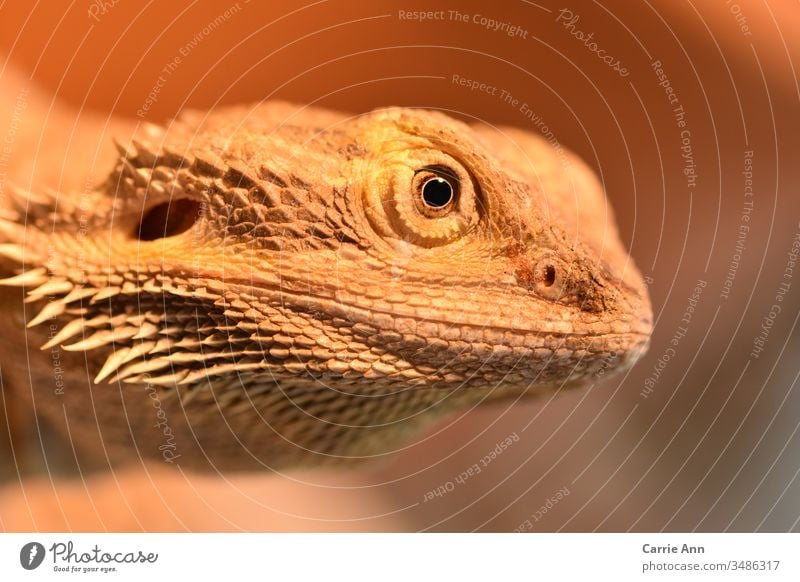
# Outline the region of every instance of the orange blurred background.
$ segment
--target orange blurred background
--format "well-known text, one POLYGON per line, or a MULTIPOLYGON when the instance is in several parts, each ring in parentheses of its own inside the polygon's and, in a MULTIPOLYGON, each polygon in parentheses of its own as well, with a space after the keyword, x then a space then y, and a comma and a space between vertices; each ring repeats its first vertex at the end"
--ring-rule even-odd
POLYGON ((800 303, 800 273, 784 278, 791 243, 800 229, 800 94, 795 66, 800 58, 796 1, 689 2, 666 0, 639 3, 469 2, 245 2, 136 3, 122 0, 3 5, 0 9, 0 52, 6 56, 0 78, 3 92, 0 130, 8 126, 19 87, 31 87, 35 97, 24 121, 41 158, 29 169, 35 183, 63 188, 63 160, 91 155, 86 140, 110 144, 110 135, 145 121, 162 123, 186 107, 202 108, 279 98, 355 112, 388 105, 436 108, 467 120, 478 119, 542 132, 544 123, 560 143, 581 155, 600 175, 617 214, 621 235, 649 282, 657 321, 650 353, 628 374, 578 391, 529 403, 480 409, 451 419, 380 466, 321 473, 221 476, 169 474, 159 467, 82 480, 31 476, 20 484, 13 478, 0 497, 0 517, 4 528, 108 529, 553 530, 791 530, 800 531, 800 401, 797 320, 800 303), (427 502, 425 494, 451 482, 511 434, 520 439, 473 477, 427 502), (781 282, 791 283, 758 358, 751 354, 781 282), (620 76, 572 32, 587 34, 630 73, 620 76), (499 88, 493 95, 453 83, 454 75, 499 88), (404 16, 412 11, 444 11, 441 18, 421 22, 404 16), (745 158, 751 159, 753 197, 745 197, 745 158), (541 118, 539 125, 522 112, 523 102, 541 118), (696 302, 689 324, 681 319, 696 302), (730 276, 736 254, 742 258, 730 276))

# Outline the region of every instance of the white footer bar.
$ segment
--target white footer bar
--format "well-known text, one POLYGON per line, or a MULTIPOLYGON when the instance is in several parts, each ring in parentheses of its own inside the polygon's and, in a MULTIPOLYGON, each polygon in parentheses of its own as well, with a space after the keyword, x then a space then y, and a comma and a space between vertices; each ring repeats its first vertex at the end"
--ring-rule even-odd
POLYGON ((239 580, 256 573, 258 580, 393 581, 453 580, 464 581, 609 579, 614 580, 800 580, 800 534, 4 534, 0 536, 0 580, 92 579, 97 580, 161 580, 173 576, 201 575, 203 579, 239 580))

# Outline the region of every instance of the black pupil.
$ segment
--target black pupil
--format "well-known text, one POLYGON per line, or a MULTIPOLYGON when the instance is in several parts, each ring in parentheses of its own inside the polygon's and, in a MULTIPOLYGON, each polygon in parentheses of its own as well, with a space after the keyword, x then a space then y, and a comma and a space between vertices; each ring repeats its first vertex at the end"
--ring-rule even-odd
POLYGON ((435 208, 442 208, 451 202, 453 198, 453 189, 450 183, 446 180, 442 178, 430 178, 423 184, 422 191, 422 196, 425 203, 429 206, 435 208))

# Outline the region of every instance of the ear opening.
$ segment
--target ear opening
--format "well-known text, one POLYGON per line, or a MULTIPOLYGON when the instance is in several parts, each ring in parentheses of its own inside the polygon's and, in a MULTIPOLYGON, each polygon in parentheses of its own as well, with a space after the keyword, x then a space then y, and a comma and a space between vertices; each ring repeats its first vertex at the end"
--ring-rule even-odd
POLYGON ((166 201, 156 205, 145 211, 134 232, 135 237, 143 241, 152 241, 178 235, 186 231, 194 225, 200 217, 201 205, 198 201, 186 198, 166 201))

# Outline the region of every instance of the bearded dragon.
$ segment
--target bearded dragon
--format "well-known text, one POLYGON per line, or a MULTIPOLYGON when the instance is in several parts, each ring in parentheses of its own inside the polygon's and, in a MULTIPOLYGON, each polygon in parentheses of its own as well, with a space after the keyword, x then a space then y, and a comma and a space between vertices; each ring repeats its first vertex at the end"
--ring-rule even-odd
POLYGON ((353 116, 312 107, 272 102, 184 113, 166 126, 148 125, 143 137, 119 144, 113 171, 99 184, 85 190, 33 191, 7 184, 0 212, 0 269, 4 270, 0 357, 5 391, 31 399, 40 418, 48 419, 79 447, 93 447, 112 459, 160 458, 184 466, 228 470, 289 467, 380 456, 403 446, 412 434, 444 414, 500 399, 526 397, 591 382, 600 372, 627 370, 646 349, 651 331, 651 308, 643 280, 621 242, 603 188, 587 165, 567 150, 522 129, 465 123, 435 111, 391 107, 353 116))

